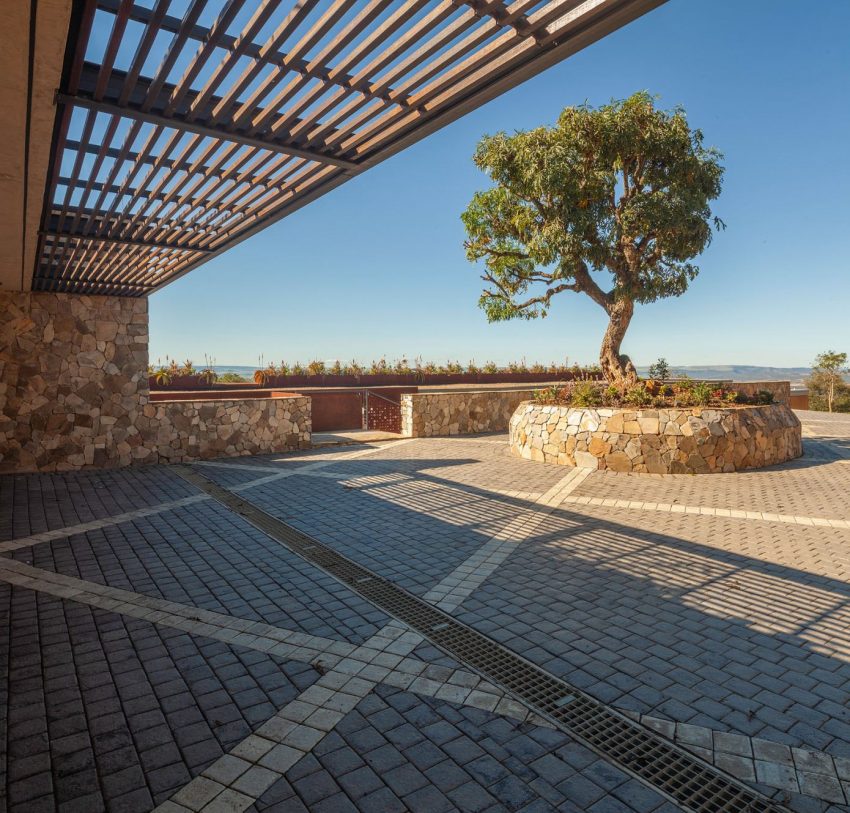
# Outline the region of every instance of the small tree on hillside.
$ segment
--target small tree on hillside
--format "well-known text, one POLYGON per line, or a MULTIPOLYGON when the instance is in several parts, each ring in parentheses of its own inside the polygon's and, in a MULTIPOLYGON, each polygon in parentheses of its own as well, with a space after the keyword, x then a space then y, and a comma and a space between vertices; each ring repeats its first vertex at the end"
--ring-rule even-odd
POLYGON ((475 195, 462 217, 467 232, 466 251, 470 261, 484 260, 486 286, 478 302, 490 321, 547 316, 552 297, 566 290, 585 294, 605 310, 609 320, 599 356, 602 369, 609 382, 624 386, 637 380, 633 364, 619 352, 636 304, 682 294, 700 270, 689 261, 709 244, 713 228, 724 224, 710 212, 709 203, 720 194, 723 169, 718 151, 703 146, 703 133, 689 128, 683 110, 657 111, 652 96, 642 92, 596 109, 586 106, 565 108, 554 127, 482 138, 473 160, 497 185, 475 195), (598 271, 614 277, 610 287, 596 280, 598 271))
POLYGON ((812 375, 805 381, 810 391, 810 401, 813 409, 825 409, 830 412, 850 410, 850 387, 843 376, 850 371, 847 366, 848 354, 841 352, 827 351, 817 356, 813 364, 812 375))

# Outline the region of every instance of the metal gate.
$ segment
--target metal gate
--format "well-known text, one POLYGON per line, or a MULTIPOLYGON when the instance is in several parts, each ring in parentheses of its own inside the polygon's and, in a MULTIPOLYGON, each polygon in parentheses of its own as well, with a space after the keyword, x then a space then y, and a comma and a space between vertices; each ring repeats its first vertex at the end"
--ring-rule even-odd
POLYGON ((380 393, 374 390, 367 389, 362 391, 363 405, 363 428, 400 434, 402 429, 401 412, 401 393, 380 393))

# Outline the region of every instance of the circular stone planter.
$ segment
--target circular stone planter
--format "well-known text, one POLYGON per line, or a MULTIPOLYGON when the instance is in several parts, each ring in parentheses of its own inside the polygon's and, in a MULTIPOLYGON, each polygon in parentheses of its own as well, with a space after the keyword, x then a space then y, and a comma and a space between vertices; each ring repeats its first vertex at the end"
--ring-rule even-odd
POLYGON ((801 424, 789 407, 783 404, 721 408, 705 407, 634 410, 619 408, 577 408, 526 401, 518 406, 510 421, 510 447, 512 454, 530 460, 584 468, 643 473, 704 473, 727 472, 773 465, 802 455, 801 424))

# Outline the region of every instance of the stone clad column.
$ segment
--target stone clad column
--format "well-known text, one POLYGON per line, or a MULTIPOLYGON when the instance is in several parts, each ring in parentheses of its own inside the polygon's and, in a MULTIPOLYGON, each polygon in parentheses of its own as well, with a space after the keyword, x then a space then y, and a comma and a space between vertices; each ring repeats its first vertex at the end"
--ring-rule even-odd
POLYGON ((139 426, 143 408, 148 403, 148 304, 146 299, 35 292, 0 292, 0 472, 54 471, 127 465, 148 458, 152 453, 139 426))

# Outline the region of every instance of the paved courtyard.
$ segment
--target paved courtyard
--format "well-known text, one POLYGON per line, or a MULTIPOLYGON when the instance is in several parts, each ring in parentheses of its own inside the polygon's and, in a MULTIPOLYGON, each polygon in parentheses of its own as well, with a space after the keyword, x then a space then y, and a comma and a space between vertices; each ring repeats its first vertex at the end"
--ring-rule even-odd
POLYGON ((762 471, 693 477, 589 473, 514 459, 501 436, 404 440, 194 464, 190 473, 173 467, 0 477, 0 785, 9 811, 340 811, 567 811, 666 813, 679 809, 653 783, 638 779, 622 761, 591 748, 454 653, 451 657, 372 599, 242 516, 238 504, 261 510, 360 565, 358 581, 387 580, 521 658, 783 806, 802 812, 850 809, 850 418, 803 411, 805 457, 762 471), (228 490, 230 502, 210 495, 216 485, 228 490))

